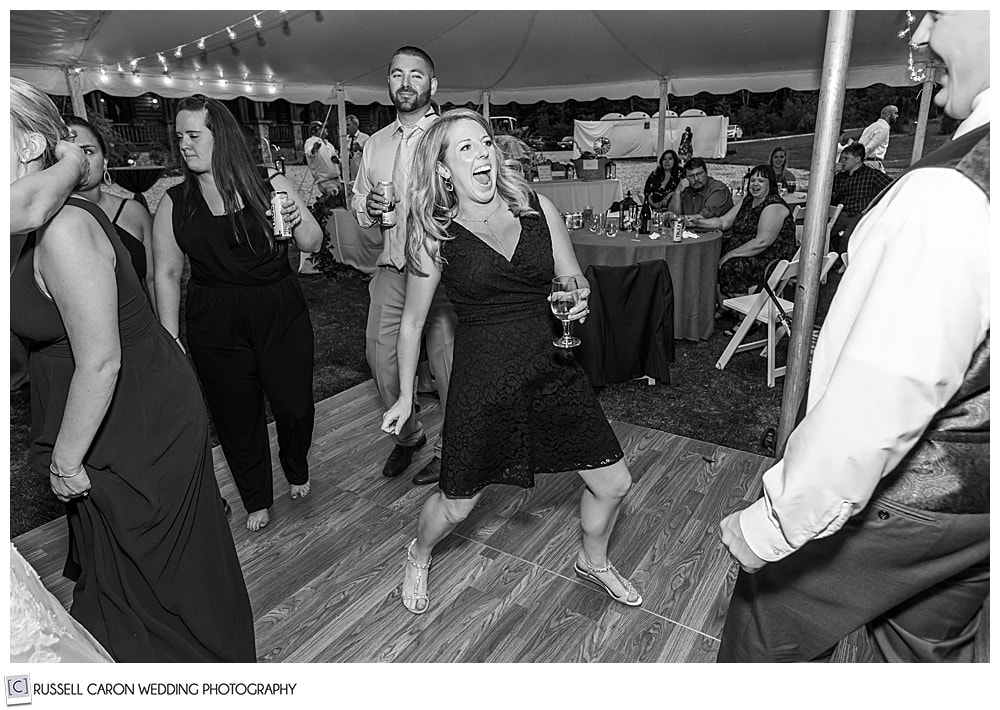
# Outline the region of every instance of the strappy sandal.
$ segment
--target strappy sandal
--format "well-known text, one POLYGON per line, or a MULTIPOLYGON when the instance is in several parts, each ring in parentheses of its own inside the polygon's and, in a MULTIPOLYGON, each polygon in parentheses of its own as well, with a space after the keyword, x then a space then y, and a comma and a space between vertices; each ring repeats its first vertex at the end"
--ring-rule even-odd
POLYGON ((421 575, 430 568, 432 558, 426 563, 420 563, 412 556, 411 550, 416 541, 415 537, 407 547, 407 557, 406 564, 413 566, 418 572, 413 585, 412 591, 408 592, 405 588, 405 577, 404 580, 404 585, 401 591, 402 603, 407 610, 414 614, 424 614, 429 608, 429 598, 427 593, 420 594, 417 592, 421 579, 421 575), (425 601, 424 609, 416 609, 416 603, 421 600, 425 601))
POLYGON ((631 582, 620 574, 616 568, 609 562, 605 568, 596 568, 578 557, 574 567, 576 573, 580 578, 598 585, 603 590, 615 601, 628 606, 641 606, 643 599, 631 582), (616 595, 597 575, 603 574, 611 572, 626 590, 624 597, 616 595), (629 601, 629 597, 635 594, 635 601, 629 601))

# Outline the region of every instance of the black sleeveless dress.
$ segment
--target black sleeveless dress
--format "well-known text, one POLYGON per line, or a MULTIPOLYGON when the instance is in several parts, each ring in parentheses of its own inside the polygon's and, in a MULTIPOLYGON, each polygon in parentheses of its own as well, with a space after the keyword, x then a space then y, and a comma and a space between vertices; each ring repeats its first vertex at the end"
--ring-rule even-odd
POLYGON ((144 286, 148 268, 145 250, 143 242, 118 223, 120 217, 128 200, 123 198, 111 222, 122 243, 127 250, 138 277, 139 283, 144 286))
POLYGON ((441 253, 445 260, 441 277, 458 318, 454 344, 454 359, 444 425, 440 487, 448 497, 470 497, 489 484, 509 484, 527 488, 534 487, 534 474, 593 469, 619 461, 624 454, 594 394, 590 381, 574 357, 551 343, 561 329, 547 302, 554 271, 551 239, 545 219, 535 197, 532 206, 539 214, 521 217, 521 237, 510 261, 455 221, 447 229, 450 240, 441 242, 441 253))
MULTIPOLYGON (((101 208, 80 198, 70 198, 66 209, 83 208, 100 222, 115 250, 121 361, 119 376, 109 409, 84 461, 92 486, 89 496, 69 503, 67 512, 81 569, 73 594, 72 613, 119 662, 254 662, 255 654, 253 622, 249 599, 228 523, 221 506, 209 445, 207 416, 195 375, 182 351, 154 317, 123 246, 101 208)), ((75 367, 70 344, 57 306, 41 292, 34 279, 33 264, 37 235, 30 234, 11 275, 11 329, 29 343, 32 410, 28 463, 37 474, 46 477, 75 367)))

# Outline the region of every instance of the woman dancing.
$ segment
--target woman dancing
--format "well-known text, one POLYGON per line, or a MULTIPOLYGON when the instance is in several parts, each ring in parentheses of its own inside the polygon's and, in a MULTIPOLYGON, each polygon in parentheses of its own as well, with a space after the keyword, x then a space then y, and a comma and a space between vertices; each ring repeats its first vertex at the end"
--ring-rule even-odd
POLYGON ((202 95, 180 100, 176 120, 177 137, 184 164, 185 181, 169 190, 158 206, 153 232, 156 296, 161 323, 173 336, 179 333, 180 283, 186 254, 192 264, 186 304, 187 341, 228 464, 248 515, 245 527, 254 532, 269 524, 273 497, 272 471, 264 404, 266 394, 275 418, 280 461, 292 499, 306 496, 310 489, 307 456, 311 443, 314 419, 312 388, 314 333, 298 278, 289 266, 287 241, 274 240, 268 211, 271 190, 287 193, 283 218, 292 225, 293 240, 302 252, 319 250, 323 233, 288 179, 279 173, 268 179, 259 175, 239 124, 223 103, 202 95))
POLYGON ((104 190, 103 185, 111 186, 108 170, 107 148, 104 139, 90 123, 78 117, 66 118, 66 123, 76 134, 75 142, 83 151, 89 162, 89 180, 77 189, 77 194, 100 207, 110 219, 123 244, 127 250, 140 282, 155 311, 152 259, 152 219, 148 211, 137 201, 116 196, 104 190))
POLYGON ((586 485, 580 505, 583 540, 575 565, 577 575, 597 585, 617 602, 637 607, 643 601, 633 585, 608 562, 607 548, 621 502, 632 486, 620 446, 597 401, 583 369, 553 346, 554 322, 547 300, 553 276, 572 275, 582 287, 570 318, 584 319, 589 291, 559 213, 548 199, 533 194, 518 173, 501 170, 502 158, 494 144, 492 130, 482 116, 467 109, 446 112, 427 131, 415 148, 409 204, 407 292, 398 345, 401 391, 398 401, 383 415, 383 431, 396 433, 411 413, 412 390, 424 320, 438 282, 442 280, 458 315, 452 376, 444 428, 440 491, 429 497, 418 518, 417 536, 408 546, 402 591, 403 605, 416 615, 428 611, 428 574, 433 547, 472 512, 486 485, 505 484, 532 488, 535 474, 578 470, 586 485))
MULTIPOLYGON (((28 463, 38 474, 47 476, 55 496, 67 503, 67 513, 79 554, 80 572, 73 594, 72 613, 116 660, 134 662, 255 661, 253 622, 249 600, 230 530, 219 501, 208 437, 208 421, 195 375, 178 345, 156 321, 123 246, 105 214, 94 204, 73 196, 44 227, 25 236, 11 273, 11 329, 29 343, 32 409, 28 463)), ((53 162, 55 145, 69 132, 48 97, 25 82, 11 79, 11 181, 41 171, 53 162)))

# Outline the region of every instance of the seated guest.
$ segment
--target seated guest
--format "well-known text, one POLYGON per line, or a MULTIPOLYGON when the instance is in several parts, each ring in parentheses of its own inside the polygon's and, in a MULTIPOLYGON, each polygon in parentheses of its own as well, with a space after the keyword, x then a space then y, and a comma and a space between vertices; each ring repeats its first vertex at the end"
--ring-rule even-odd
MULTIPOLYGON (((689 185, 682 190, 676 190, 670 202, 670 212, 692 218, 715 218, 727 213, 734 205, 730 189, 724 183, 708 176, 706 162, 701 158, 693 158, 685 164, 685 175, 689 185)), ((729 236, 728 232, 724 231, 724 236, 729 236)))
POLYGON ((661 155, 656 169, 651 172, 646 181, 644 188, 644 194, 653 208, 667 208, 674 192, 678 187, 684 177, 684 172, 677 154, 672 150, 668 149, 661 155))
POLYGON ((152 219, 148 211, 137 201, 116 196, 102 189, 103 184, 111 184, 108 168, 107 151, 104 138, 85 120, 74 116, 66 119, 66 123, 76 134, 75 144, 82 148, 89 163, 89 179, 78 187, 77 194, 100 207, 108 217, 127 250, 141 285, 155 312, 152 260, 152 219))
POLYGON ((720 257, 717 298, 720 304, 727 297, 747 294, 752 286, 759 286, 764 277, 768 264, 775 260, 792 258, 796 250, 794 221, 788 206, 777 193, 777 181, 769 165, 757 165, 750 171, 748 194, 728 211, 719 217, 694 219, 692 225, 705 229, 731 229, 733 234, 728 250, 720 257))
POLYGON ((838 252, 846 251, 847 240, 869 204, 892 180, 883 173, 864 164, 866 153, 865 147, 861 143, 855 142, 842 150, 839 162, 840 170, 835 174, 831 197, 831 205, 842 204, 843 209, 834 225, 831 235, 831 248, 838 252))
POLYGON ((795 192, 797 187, 795 177, 787 167, 786 160, 786 152, 783 147, 779 146, 772 150, 770 155, 769 164, 773 171, 777 180, 779 187, 783 187, 790 193, 795 192))

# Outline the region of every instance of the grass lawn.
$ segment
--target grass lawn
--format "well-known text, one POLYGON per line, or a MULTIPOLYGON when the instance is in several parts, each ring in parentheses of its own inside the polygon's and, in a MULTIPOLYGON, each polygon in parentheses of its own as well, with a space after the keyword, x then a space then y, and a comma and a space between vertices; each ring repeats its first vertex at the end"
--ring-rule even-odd
MULTIPOLYGON (((763 359, 750 353, 735 356, 724 372, 713 367, 729 339, 720 332, 731 323, 724 320, 711 339, 699 342, 678 341, 670 384, 651 386, 638 382, 609 385, 599 393, 607 417, 764 455, 760 440, 766 428, 777 425, 781 396, 781 380, 773 390, 766 386, 763 359)), ((370 378, 365 356, 365 328, 368 302, 367 279, 347 269, 337 278, 302 276, 301 281, 310 310, 316 337, 314 380, 314 397, 317 402, 370 378)), ((28 385, 10 395, 11 432, 10 445, 11 496, 10 503, 11 536, 15 536, 62 515, 63 507, 50 492, 47 478, 33 475, 25 467, 30 410, 28 385)), ((734 142, 725 163, 750 165, 765 162, 775 144, 785 145, 792 167, 808 169, 813 136, 734 142)), ((888 161, 889 169, 902 170, 909 162, 913 134, 896 134, 891 138, 888 161)), ((927 135, 924 152, 929 152, 946 140, 932 124, 927 135)), ((828 304, 838 279, 834 275, 820 297, 820 317, 828 304)), ((648 160, 649 167, 637 171, 643 181, 654 163, 648 160)), ((297 255, 291 255, 292 262, 297 266, 297 255)))

